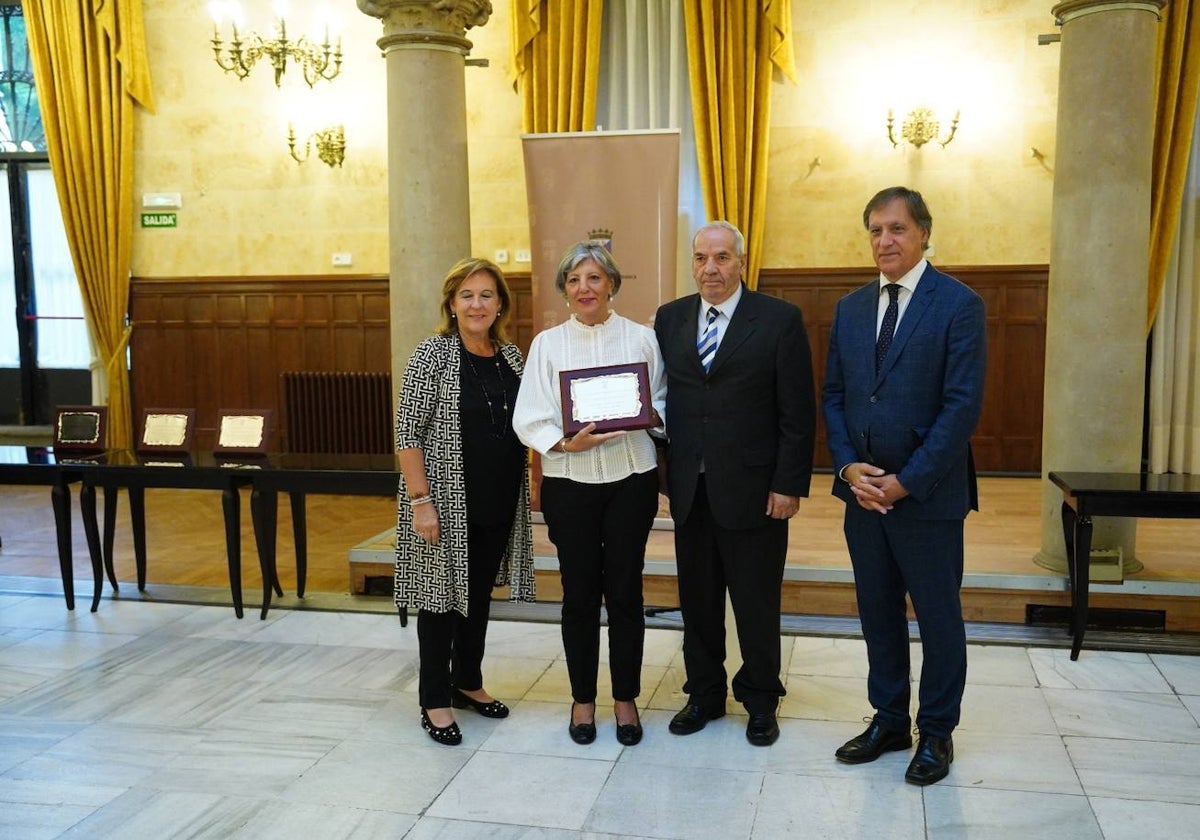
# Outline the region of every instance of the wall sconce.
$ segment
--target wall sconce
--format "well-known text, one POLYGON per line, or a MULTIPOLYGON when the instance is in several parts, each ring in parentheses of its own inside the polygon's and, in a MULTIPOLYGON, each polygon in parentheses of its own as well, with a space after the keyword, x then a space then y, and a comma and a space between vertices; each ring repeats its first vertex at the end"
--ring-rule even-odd
POLYGON ((345 148, 344 127, 340 125, 331 126, 314 132, 305 140, 303 157, 296 153, 296 137, 293 125, 289 123, 288 132, 288 144, 291 155, 298 163, 305 163, 310 156, 312 146, 315 145, 319 159, 331 167, 341 167, 344 159, 345 148))
POLYGON ((271 37, 265 38, 253 31, 240 31, 241 9, 235 2, 214 2, 209 7, 215 22, 212 43, 216 62, 223 70, 244 79, 260 58, 267 58, 274 69, 275 84, 279 87, 289 58, 300 65, 305 82, 311 87, 320 79, 332 80, 339 74, 342 58, 340 35, 335 46, 331 45, 327 25, 322 44, 313 44, 303 36, 293 41, 288 38, 284 13, 277 8, 278 18, 271 37), (219 29, 222 16, 227 14, 231 18, 232 38, 227 44, 222 38, 219 29))
MULTIPOLYGON (((960 112, 956 111, 951 123, 950 130, 945 139, 937 139, 940 129, 940 125, 931 109, 920 107, 909 112, 901 127, 901 137, 917 149, 927 142, 936 139, 943 148, 953 140, 959 123, 960 112)), ((889 110, 887 120, 887 135, 893 146, 898 148, 899 144, 895 137, 893 130, 894 119, 893 112, 889 110)))

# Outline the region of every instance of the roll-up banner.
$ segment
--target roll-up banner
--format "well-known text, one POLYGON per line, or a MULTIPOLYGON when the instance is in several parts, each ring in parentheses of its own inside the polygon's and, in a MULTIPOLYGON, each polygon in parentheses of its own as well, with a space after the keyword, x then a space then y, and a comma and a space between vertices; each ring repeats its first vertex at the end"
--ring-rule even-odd
POLYGON ((555 286, 556 269, 566 249, 575 243, 590 240, 607 246, 622 274, 622 287, 611 305, 615 312, 649 326, 659 305, 676 297, 679 146, 679 130, 613 131, 522 135, 530 225, 534 333, 566 320, 570 313, 555 286))

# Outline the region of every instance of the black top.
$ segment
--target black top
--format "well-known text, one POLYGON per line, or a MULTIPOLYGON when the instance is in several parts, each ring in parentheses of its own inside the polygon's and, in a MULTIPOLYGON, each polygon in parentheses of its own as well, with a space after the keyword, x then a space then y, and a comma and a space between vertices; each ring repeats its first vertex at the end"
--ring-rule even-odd
POLYGON ((498 352, 490 357, 475 355, 462 349, 460 411, 468 518, 469 523, 484 525, 503 525, 512 521, 520 488, 522 472, 527 466, 526 449, 513 432, 511 418, 519 386, 519 378, 498 352))

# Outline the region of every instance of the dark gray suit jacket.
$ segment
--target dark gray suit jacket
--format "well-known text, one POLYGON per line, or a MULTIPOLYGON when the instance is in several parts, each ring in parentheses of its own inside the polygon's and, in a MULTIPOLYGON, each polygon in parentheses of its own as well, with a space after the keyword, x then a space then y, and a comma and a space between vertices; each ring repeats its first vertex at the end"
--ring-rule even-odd
POLYGON ((700 299, 697 293, 661 306, 655 318, 655 329, 667 370, 666 427, 669 438, 668 479, 672 517, 679 523, 687 519, 695 494, 700 468, 704 464, 708 497, 713 517, 722 528, 745 529, 765 525, 768 494, 772 491, 793 496, 809 495, 815 428, 815 398, 810 347, 799 308, 790 303, 744 289, 708 374, 704 373, 696 348, 700 299))
MULTIPOLYGON (((929 519, 960 519, 977 506, 977 486, 969 442, 982 410, 986 364, 986 321, 983 301, 973 290, 930 265, 922 275, 895 333, 895 338, 878 374, 873 369, 880 288, 876 279, 843 298, 837 305, 830 341, 823 391, 823 412, 835 471, 853 462, 867 462, 894 474, 910 495, 898 502, 890 515, 929 519)), ((835 479, 833 493, 849 503, 856 503, 847 482, 835 479)))

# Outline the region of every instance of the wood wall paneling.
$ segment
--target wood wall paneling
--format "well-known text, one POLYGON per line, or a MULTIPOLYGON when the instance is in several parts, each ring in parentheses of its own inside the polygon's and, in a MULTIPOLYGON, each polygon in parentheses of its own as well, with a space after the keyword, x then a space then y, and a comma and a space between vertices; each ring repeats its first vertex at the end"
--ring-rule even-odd
MULTIPOLYGON (((984 299, 987 313, 989 359, 983 413, 972 444, 977 469, 989 472, 1039 473, 1040 469, 1045 343, 1045 315, 1048 266, 990 266, 986 267, 955 267, 942 269, 974 289, 984 299)), ((758 290, 792 302, 801 307, 813 352, 814 377, 820 394, 831 327, 837 301, 875 276, 869 269, 811 269, 797 270, 763 269, 758 290)), ((815 464, 820 467, 831 468, 823 420, 819 415, 815 464)))
POLYGON ((264 408, 273 410, 272 439, 286 446, 280 434, 281 402, 279 374, 287 370, 347 371, 390 371, 390 341, 387 323, 388 280, 377 275, 293 278, 134 278, 131 285, 130 314, 134 327, 130 345, 133 411, 136 418, 144 407, 194 408, 197 412, 196 445, 204 450, 213 446, 219 409, 264 408))
MULTIPOLYGON (((335 277, 134 279, 131 287, 133 416, 146 407, 196 408, 198 447, 211 448, 219 408, 272 408, 277 427, 281 417, 280 373, 289 370, 346 371, 390 371, 388 280, 385 276, 340 276, 335 277)), ((978 470, 1037 474, 1040 470, 1048 266, 988 266, 945 269, 981 294, 987 306, 989 364, 983 414, 973 442, 978 470)), ((869 269, 764 269, 759 289, 800 306, 813 350, 814 377, 820 389, 836 301, 873 277, 869 269)), ((528 273, 506 275, 514 300, 512 339, 527 353, 533 334, 531 283, 528 273)), ((818 417, 816 465, 830 467, 823 422, 818 417)))

